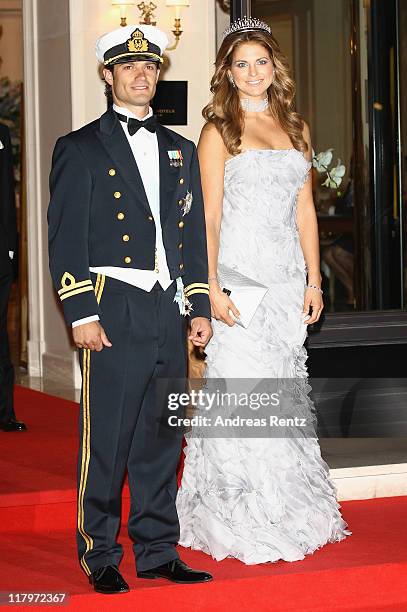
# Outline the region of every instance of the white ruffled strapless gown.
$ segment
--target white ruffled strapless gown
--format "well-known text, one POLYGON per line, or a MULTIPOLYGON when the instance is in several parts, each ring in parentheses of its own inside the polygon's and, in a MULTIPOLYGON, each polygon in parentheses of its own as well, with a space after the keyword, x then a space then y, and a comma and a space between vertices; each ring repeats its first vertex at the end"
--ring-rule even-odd
MULTIPOLYGON (((334 486, 329 477, 329 469, 321 455, 317 437, 276 438, 214 438, 201 436, 193 431, 186 435, 185 462, 182 481, 177 498, 177 507, 180 523, 180 545, 210 553, 217 561, 232 556, 247 564, 299 560, 329 542, 337 542, 351 534, 341 516, 334 486)), ((281 150, 248 150, 225 163, 224 196, 219 256, 220 262, 270 287, 247 330, 236 324, 231 328, 221 322, 213 321, 214 335, 207 348, 206 378, 307 379, 305 340, 308 331, 302 315, 306 269, 296 224, 296 203, 298 193, 307 178, 311 165, 297 149, 281 150)), ((314 421, 314 407, 308 396, 309 385, 305 384, 301 412, 314 421)))

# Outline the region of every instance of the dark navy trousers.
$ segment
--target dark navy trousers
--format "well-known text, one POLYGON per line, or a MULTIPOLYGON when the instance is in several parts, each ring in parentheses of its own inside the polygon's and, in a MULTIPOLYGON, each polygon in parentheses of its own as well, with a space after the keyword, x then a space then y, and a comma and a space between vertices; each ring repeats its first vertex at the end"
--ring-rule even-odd
POLYGON ((121 563, 122 548, 116 539, 120 524, 122 487, 127 469, 131 498, 131 508, 128 523, 128 532, 134 543, 137 571, 144 571, 179 557, 175 548, 179 538, 179 524, 175 504, 177 490, 176 471, 181 451, 182 430, 167 427, 163 398, 157 392, 157 381, 164 379, 174 380, 173 392, 186 376, 186 322, 174 300, 176 285, 175 280, 165 292, 158 284, 149 292, 108 277, 91 274, 102 313, 100 322, 113 346, 98 352, 81 349, 82 386, 80 420, 80 444, 78 466, 78 495, 77 538, 80 563, 87 574, 104 565, 121 563))

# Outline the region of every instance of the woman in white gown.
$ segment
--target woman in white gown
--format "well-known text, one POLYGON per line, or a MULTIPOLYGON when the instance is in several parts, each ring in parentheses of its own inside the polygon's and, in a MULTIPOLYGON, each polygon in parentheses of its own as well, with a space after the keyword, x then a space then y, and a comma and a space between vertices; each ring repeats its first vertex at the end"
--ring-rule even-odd
MULTIPOLYGON (((217 57, 215 73, 211 83, 212 101, 204 110, 206 121, 198 147, 204 194, 207 229, 210 295, 215 335, 207 348, 206 379, 307 379, 306 352, 303 346, 307 333, 307 325, 318 320, 323 307, 319 263, 319 243, 310 172, 312 151, 308 126, 293 109, 294 83, 289 77, 287 63, 267 24, 252 19, 237 22, 227 31, 217 57), (234 323, 239 314, 232 300, 222 291, 217 278, 218 262, 267 286, 268 290, 247 329, 234 323)), ((351 533, 341 516, 327 465, 322 458, 316 434, 312 436, 246 438, 237 436, 221 438, 195 434, 194 429, 187 436, 183 477, 177 500, 181 531, 180 545, 210 553, 217 560, 232 556, 247 564, 299 560, 327 543, 340 541, 351 533)), ((300 410, 313 420, 313 405, 305 390, 300 410)))

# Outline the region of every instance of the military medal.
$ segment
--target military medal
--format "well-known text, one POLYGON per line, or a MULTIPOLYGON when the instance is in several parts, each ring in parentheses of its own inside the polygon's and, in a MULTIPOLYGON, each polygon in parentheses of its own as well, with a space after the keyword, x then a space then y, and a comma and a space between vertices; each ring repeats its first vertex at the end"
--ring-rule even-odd
POLYGON ((177 277, 176 282, 177 290, 175 295, 174 300, 178 305, 181 316, 189 316, 193 308, 188 298, 185 294, 183 282, 181 277, 177 277))
POLYGON ((184 204, 183 202, 182 208, 183 216, 184 216, 189 213, 192 205, 193 199, 193 197, 192 192, 187 191, 187 193, 184 199, 183 198, 184 204))
POLYGON ((182 167, 183 165, 183 158, 182 151, 180 150, 171 150, 167 152, 169 157, 170 162, 170 166, 175 167, 182 167))

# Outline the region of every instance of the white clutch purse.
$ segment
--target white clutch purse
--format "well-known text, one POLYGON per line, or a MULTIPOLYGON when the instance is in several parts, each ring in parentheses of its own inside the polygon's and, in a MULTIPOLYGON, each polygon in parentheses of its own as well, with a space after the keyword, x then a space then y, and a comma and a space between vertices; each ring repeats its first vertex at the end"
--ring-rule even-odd
POLYGON ((242 274, 222 264, 218 264, 218 276, 219 284, 223 291, 228 294, 240 313, 239 319, 235 318, 236 323, 247 329, 253 317, 262 300, 268 291, 267 287, 254 280, 249 278, 242 274))

